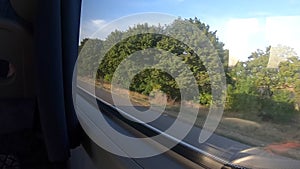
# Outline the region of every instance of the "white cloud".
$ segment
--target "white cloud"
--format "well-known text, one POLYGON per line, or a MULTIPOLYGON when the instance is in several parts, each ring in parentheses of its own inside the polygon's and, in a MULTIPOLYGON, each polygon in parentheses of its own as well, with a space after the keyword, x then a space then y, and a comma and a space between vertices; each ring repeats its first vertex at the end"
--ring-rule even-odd
MULTIPOLYGON (((237 60, 246 60, 250 54, 258 48, 260 43, 257 42, 259 37, 258 36, 263 30, 259 20, 255 18, 252 18, 248 19, 230 19, 225 26, 223 37, 221 37, 222 41, 226 44, 225 48, 229 49, 230 59, 229 61, 232 66, 237 60)), ((263 38, 259 41, 263 40, 263 38)))
MULTIPOLYGON (((96 19, 96 20, 83 21, 81 24, 80 29, 80 40, 81 40, 85 38, 92 37, 94 37, 94 34, 100 29, 104 27, 107 23, 105 20, 100 19, 96 19)), ((98 37, 101 38, 103 37, 98 37)))
POLYGON ((250 17, 251 16, 258 17, 263 17, 272 15, 272 13, 263 11, 255 11, 253 12, 249 12, 250 17))
POLYGON ((95 38, 104 39, 113 31, 117 30, 124 31, 128 29, 128 28, 138 24, 148 23, 150 25, 159 25, 157 24, 163 25, 171 23, 171 22, 178 17, 174 16, 173 16, 161 13, 138 13, 136 14, 130 15, 123 17, 117 19, 109 22, 106 21, 101 19, 85 21, 82 22, 80 29, 80 40, 87 37, 95 38))
POLYGON ((93 20, 91 21, 95 26, 99 28, 103 27, 106 23, 106 21, 104 20, 99 19, 97 20, 93 20))
POLYGON ((294 48, 299 56, 300 52, 300 16, 285 16, 283 17, 271 17, 267 18, 266 23, 266 37, 269 44, 273 46, 282 45, 288 46, 294 48))
POLYGON ((218 29, 220 33, 220 40, 225 43, 225 48, 229 49, 230 59, 229 61, 232 66, 237 60, 246 60, 248 56, 257 49, 261 49, 264 50, 268 45, 274 46, 281 45, 288 46, 294 48, 298 55, 300 54, 300 16, 282 16, 280 17, 274 17, 241 19, 229 19, 226 24, 225 24, 218 29))
MULTIPOLYGON (((105 22, 105 26, 101 27, 93 36, 101 39, 105 39, 111 32, 117 30, 124 31, 128 29, 129 27, 133 27, 134 25, 148 23, 148 25, 155 25, 157 26, 158 24, 163 25, 168 24, 175 20, 177 17, 162 13, 138 13, 136 14, 130 15, 123 17, 119 18, 108 23, 106 24, 105 22)), ((101 21, 100 24, 102 24, 101 21)))

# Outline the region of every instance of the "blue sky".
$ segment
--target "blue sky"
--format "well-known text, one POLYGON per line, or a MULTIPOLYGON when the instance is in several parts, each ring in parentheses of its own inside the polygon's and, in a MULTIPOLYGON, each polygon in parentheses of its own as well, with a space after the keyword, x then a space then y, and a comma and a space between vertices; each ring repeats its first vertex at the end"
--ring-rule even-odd
POLYGON ((104 1, 98 0, 83 0, 81 27, 81 38, 90 37, 93 33, 107 24, 119 18, 137 13, 152 12, 160 12, 184 18, 192 18, 196 17, 210 26, 212 30, 218 30, 217 35, 221 41, 225 43, 225 47, 229 49, 233 60, 245 60, 252 52, 258 48, 263 49, 269 45, 275 45, 279 44, 286 45, 293 47, 300 52, 300 0, 223 0, 136 0, 108 0, 104 1))

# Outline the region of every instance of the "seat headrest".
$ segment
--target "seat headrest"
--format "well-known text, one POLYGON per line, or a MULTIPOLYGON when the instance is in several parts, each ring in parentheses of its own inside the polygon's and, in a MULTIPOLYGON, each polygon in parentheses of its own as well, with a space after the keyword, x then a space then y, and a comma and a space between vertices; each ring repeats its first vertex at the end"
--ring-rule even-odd
POLYGON ((15 22, 8 20, 0 20, 0 59, 2 63, 3 67, 0 64, 2 71, 3 77, 7 77, 7 79, 0 79, 0 98, 28 98, 34 96, 34 70, 33 47, 33 37, 29 34, 26 31, 21 25, 15 22))
POLYGON ((32 22, 34 21, 35 13, 36 12, 37 0, 10 0, 10 2, 13 8, 18 15, 27 21, 32 22))

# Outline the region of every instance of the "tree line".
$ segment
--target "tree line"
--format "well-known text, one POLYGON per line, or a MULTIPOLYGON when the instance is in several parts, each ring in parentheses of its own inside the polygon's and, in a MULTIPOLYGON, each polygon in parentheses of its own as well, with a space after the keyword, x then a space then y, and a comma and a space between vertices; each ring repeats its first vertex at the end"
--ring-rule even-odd
POLYGON ((126 84, 133 91, 148 95, 153 91, 161 91, 167 94, 169 100, 179 101, 183 99, 193 101, 203 105, 209 106, 212 102, 213 98, 212 93, 212 88, 216 88, 220 90, 216 84, 212 83, 225 80, 227 86, 226 109, 230 111, 242 112, 246 114, 253 114, 264 120, 280 122, 286 122, 292 119, 292 117, 298 113, 298 106, 300 103, 300 69, 299 71, 300 62, 298 57, 292 48, 286 46, 268 47, 264 50, 258 50, 254 52, 249 56, 247 61, 239 62, 234 66, 228 67, 229 51, 224 48, 224 43, 219 40, 217 36, 217 31, 211 31, 209 25, 202 22, 197 18, 191 19, 178 19, 174 20, 172 24, 163 26, 160 25, 156 26, 146 24, 139 24, 132 27, 125 31, 114 30, 105 40, 93 38, 87 38, 82 40, 79 46, 78 72, 80 76, 86 76, 97 79, 102 82, 111 83, 114 78, 121 86, 126 84), (192 81, 191 76, 195 80, 199 93, 196 97, 188 98, 181 98, 180 89, 192 93, 190 86, 192 81), (178 73, 178 70, 182 70, 178 61, 171 61, 170 58, 175 58, 175 56, 188 67, 189 71, 178 73), (119 74, 115 73, 122 63, 130 54, 134 60, 128 60, 126 65, 122 65, 127 72, 119 71, 119 74), (138 72, 138 68, 147 66, 147 62, 157 65, 162 65, 155 68, 148 68, 138 72), (223 75, 227 79, 222 79, 219 70, 222 70, 223 75), (163 68, 167 65, 169 72, 165 72, 163 68), (129 81, 128 77, 134 74, 133 79, 129 81), (274 62, 269 62, 271 55, 274 62), (220 69, 219 61, 222 64, 220 69), (174 74, 179 77, 174 78, 174 74), (96 66, 97 71, 93 70, 96 66), (164 63, 160 63, 163 59, 164 63))

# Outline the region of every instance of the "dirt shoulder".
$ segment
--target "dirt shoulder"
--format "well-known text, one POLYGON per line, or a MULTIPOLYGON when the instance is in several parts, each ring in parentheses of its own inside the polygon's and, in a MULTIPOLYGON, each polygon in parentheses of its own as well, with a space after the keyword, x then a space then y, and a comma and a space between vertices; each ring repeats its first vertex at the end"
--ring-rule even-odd
MULTIPOLYGON (((289 142, 300 142, 300 118, 298 117, 294 119, 294 121, 288 124, 278 124, 270 122, 266 122, 261 120, 257 118, 246 119, 242 117, 242 112, 231 112, 225 111, 215 133, 240 142, 253 146, 258 147, 267 147, 268 145, 284 143, 289 142)), ((149 97, 141 94, 123 89, 118 89, 116 95, 123 97, 128 91, 133 105, 149 107, 150 105, 149 97)), ((192 112, 196 109, 198 112, 198 114, 195 125, 202 127, 204 123, 209 112, 209 108, 202 106, 198 104, 186 102, 185 105, 189 106, 190 111, 185 112, 187 115, 192 112)), ((105 95, 111 95, 111 91, 110 84, 97 82, 96 83, 92 80, 87 78, 79 78, 79 80, 90 85, 95 86, 98 92, 98 96, 105 95)), ((168 102, 164 113, 177 119, 178 112, 180 108, 179 103, 172 103, 168 102)), ((294 148, 291 150, 286 152, 288 156, 292 156, 293 158, 300 159, 300 148, 296 152, 294 148)), ((107 101, 113 103, 109 98, 107 101)), ((105 96, 106 99, 110 97, 105 96)))

